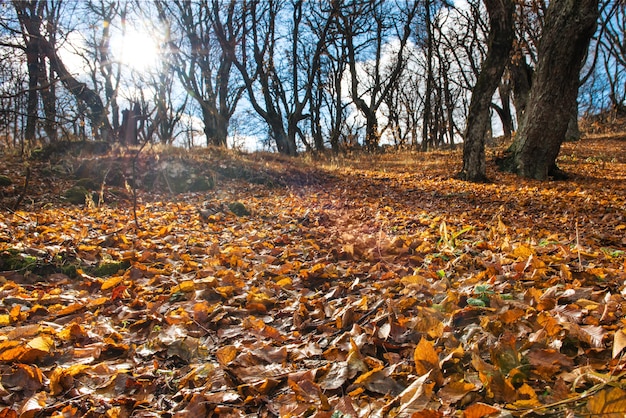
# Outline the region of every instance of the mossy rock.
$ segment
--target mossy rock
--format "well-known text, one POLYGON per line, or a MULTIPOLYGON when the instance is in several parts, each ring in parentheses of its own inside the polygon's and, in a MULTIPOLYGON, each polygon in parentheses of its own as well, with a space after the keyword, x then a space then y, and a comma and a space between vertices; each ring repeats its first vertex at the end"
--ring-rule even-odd
POLYGON ((102 263, 92 270, 91 273, 93 276, 100 277, 104 277, 113 275, 120 271, 127 270, 130 266, 130 261, 122 261, 120 262, 108 262, 102 263))
POLYGON ((5 251, 0 252, 0 271, 8 271, 21 270, 32 271, 37 265, 37 258, 32 256, 21 254, 18 250, 10 249, 5 251))
POLYGON ((112 147, 110 143, 102 141, 60 141, 46 145, 42 148, 34 149, 31 153, 31 158, 41 160, 47 160, 54 156, 59 156, 68 155, 77 156, 85 154, 98 155, 102 155, 108 153, 112 147))
POLYGON ((170 192, 175 193, 182 193, 186 191, 188 186, 187 183, 187 179, 183 177, 173 177, 165 175, 166 177, 166 183, 168 188, 170 192))
POLYGON ((244 216, 251 215, 249 211, 243 203, 239 202, 233 202, 228 205, 230 211, 236 215, 237 216, 244 216))
POLYGON ((9 186, 14 183, 12 181, 9 177, 3 175, 0 175, 0 187, 4 187, 9 186))
POLYGON ((80 187, 84 188, 88 190, 95 190, 99 189, 100 186, 99 186, 98 182, 91 178, 80 178, 74 185, 74 187, 80 187))
POLYGON ((0 271, 15 271, 23 273, 32 273, 36 277, 43 279, 47 276, 52 274, 61 273, 73 279, 78 276, 77 268, 78 264, 75 259, 68 259, 66 256, 58 255, 52 259, 48 259, 46 255, 42 254, 38 256, 24 253, 15 249, 8 249, 0 252, 0 271))
POLYGON ((75 204, 84 204, 86 200, 86 196, 90 194, 89 190, 82 186, 75 186, 65 191, 64 196, 70 203, 75 204))
POLYGON ((213 189, 215 186, 213 179, 204 177, 197 177, 192 180, 189 186, 189 191, 194 192, 207 191, 213 189))

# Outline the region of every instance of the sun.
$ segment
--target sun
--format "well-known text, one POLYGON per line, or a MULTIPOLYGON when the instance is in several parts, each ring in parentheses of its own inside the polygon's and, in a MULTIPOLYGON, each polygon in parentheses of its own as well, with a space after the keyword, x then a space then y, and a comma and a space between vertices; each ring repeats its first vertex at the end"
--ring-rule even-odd
POLYGON ((112 47, 120 62, 134 70, 141 72, 146 72, 156 65, 159 54, 159 49, 158 45, 149 33, 132 30, 116 39, 112 39, 112 47))

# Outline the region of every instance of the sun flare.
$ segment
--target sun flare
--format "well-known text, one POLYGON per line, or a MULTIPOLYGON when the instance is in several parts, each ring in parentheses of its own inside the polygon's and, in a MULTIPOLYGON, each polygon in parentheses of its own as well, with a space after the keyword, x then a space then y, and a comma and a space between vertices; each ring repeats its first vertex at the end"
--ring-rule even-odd
POLYGON ((129 31, 124 36, 117 39, 115 43, 114 48, 118 56, 121 63, 128 66, 137 71, 144 72, 149 70, 156 64, 159 53, 159 48, 157 44, 148 33, 137 31, 129 31))

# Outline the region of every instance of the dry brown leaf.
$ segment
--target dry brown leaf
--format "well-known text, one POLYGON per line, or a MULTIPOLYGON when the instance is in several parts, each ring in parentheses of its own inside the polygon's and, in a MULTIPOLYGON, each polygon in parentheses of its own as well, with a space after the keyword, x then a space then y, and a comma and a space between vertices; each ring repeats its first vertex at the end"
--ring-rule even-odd
POLYGON ((610 418, 623 417, 626 413, 626 391, 625 391, 618 387, 608 387, 592 395, 587 402, 586 407, 590 414, 610 418))

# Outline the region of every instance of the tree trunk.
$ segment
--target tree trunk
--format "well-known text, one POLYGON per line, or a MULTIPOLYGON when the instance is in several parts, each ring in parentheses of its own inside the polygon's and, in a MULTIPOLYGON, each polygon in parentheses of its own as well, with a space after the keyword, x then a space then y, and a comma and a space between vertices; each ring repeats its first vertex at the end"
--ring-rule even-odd
POLYGON ((485 137, 491 125, 490 108, 493 95, 499 84, 511 50, 514 36, 513 27, 513 20, 514 4, 513 0, 484 0, 489 15, 490 27, 488 42, 488 52, 473 90, 469 110, 466 130, 464 135, 463 158, 463 169, 457 176, 464 180, 479 182, 487 181, 485 157, 485 137))
POLYGON ((556 159, 565 136, 577 97, 580 71, 585 60, 590 40, 595 31, 599 15, 598 0, 552 0, 546 13, 544 28, 538 49, 538 63, 531 89, 529 98, 518 134, 511 148, 512 154, 502 162, 501 167, 525 177, 543 180, 551 176, 562 176, 556 165, 556 159))
POLYGON ((23 31, 28 75, 27 114, 25 133, 25 139, 30 142, 36 140, 39 102, 39 91, 41 80, 45 73, 42 67, 43 63, 43 58, 40 47, 42 16, 41 17, 43 3, 25 2, 14 0, 13 4, 23 31))
POLYGON ((492 106, 497 113, 500 118, 502 124, 503 134, 504 138, 510 139, 512 135, 513 129, 513 121, 511 113, 510 103, 510 99, 511 87, 508 81, 505 81, 500 84, 498 90, 501 103, 501 106, 493 105, 492 106))
POLYGON ((434 81, 433 78, 433 49, 432 30, 430 5, 431 1, 429 0, 425 2, 425 16, 424 14, 426 33, 426 60, 427 66, 426 73, 426 89, 424 95, 424 105, 422 127, 422 134, 421 151, 427 151, 434 143, 432 136, 431 115, 432 111, 431 107, 431 99, 434 81))
POLYGON ((97 93, 89 88, 86 84, 79 81, 69 72, 53 47, 49 42, 42 40, 42 44, 44 51, 50 62, 51 67, 59 76, 64 86, 75 96, 77 100, 83 101, 89 110, 88 116, 92 124, 95 131, 99 133, 99 137, 105 141, 113 141, 115 138, 113 130, 108 120, 106 110, 100 97, 97 93))
POLYGON ((532 83, 533 70, 523 57, 516 58, 509 68, 511 76, 513 95, 513 103, 515 108, 518 130, 519 128, 525 112, 532 83))
POLYGON ((574 105, 571 109, 566 133, 565 138, 566 141, 576 141, 580 139, 581 135, 578 122, 578 111, 579 109, 577 100, 574 105))
POLYGON ((202 110, 203 114, 204 134, 205 132, 207 146, 211 145, 219 147, 227 147, 227 142, 228 128, 229 120, 225 119, 218 111, 215 105, 208 103, 203 103, 203 106, 202 110))

